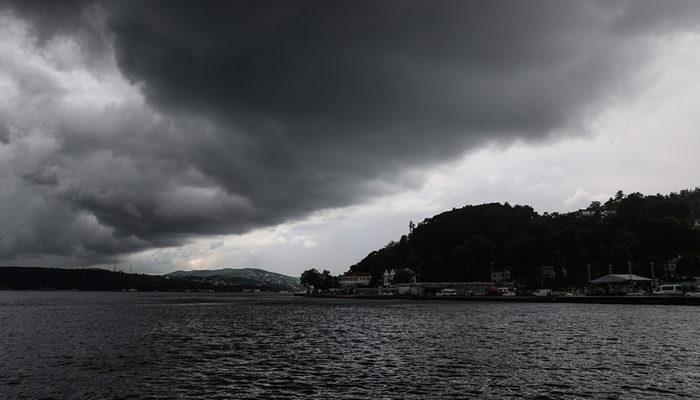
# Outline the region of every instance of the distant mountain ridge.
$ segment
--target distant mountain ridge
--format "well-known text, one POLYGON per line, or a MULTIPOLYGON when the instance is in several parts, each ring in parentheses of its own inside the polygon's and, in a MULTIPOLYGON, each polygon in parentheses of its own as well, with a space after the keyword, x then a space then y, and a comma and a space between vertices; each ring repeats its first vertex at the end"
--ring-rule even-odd
POLYGON ((195 271, 180 271, 164 275, 152 275, 109 271, 104 269, 78 268, 74 269, 8 266, 0 266, 0 290, 87 290, 110 291, 128 290, 149 291, 197 291, 236 292, 253 291, 274 292, 295 291, 299 290, 299 279, 259 269, 230 269, 195 271))
POLYGON ((201 270, 193 270, 187 271, 181 270, 163 275, 166 277, 178 278, 192 280, 209 283, 215 285, 239 285, 248 287, 255 286, 259 286, 276 290, 287 290, 291 291, 300 289, 300 282, 299 278, 285 275, 257 268, 221 268, 223 269, 201 270))
POLYGON ((114 272, 102 269, 75 269, 5 266, 0 266, 0 290, 81 290, 114 291, 134 289, 140 291, 209 291, 213 290, 226 291, 233 291, 239 288, 216 287, 208 283, 174 278, 168 278, 156 275, 134 274, 119 272, 114 272))

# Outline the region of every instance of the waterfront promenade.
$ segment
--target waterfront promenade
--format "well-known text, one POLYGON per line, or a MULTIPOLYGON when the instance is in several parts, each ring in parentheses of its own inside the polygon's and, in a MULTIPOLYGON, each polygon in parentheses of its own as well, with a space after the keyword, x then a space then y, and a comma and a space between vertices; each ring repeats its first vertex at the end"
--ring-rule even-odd
POLYGON ((425 300, 430 301, 455 301, 478 302, 519 302, 542 303, 568 303, 591 304, 627 304, 650 305, 679 305, 700 306, 700 297, 674 296, 548 296, 544 297, 528 296, 515 296, 511 297, 495 296, 439 296, 427 295, 421 296, 399 295, 343 295, 321 294, 296 293, 295 296, 323 298, 363 299, 384 300, 407 299, 421 301, 425 300))

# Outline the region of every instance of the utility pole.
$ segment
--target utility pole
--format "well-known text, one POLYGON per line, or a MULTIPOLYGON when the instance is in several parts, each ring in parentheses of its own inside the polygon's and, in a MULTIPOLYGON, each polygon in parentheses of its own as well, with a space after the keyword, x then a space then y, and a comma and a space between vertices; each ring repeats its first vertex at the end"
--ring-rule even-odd
POLYGON ((669 277, 668 259, 667 254, 667 248, 668 247, 664 246, 660 249, 662 249, 664 259, 665 273, 666 280, 668 281, 669 277))
POLYGON ((587 265, 587 278, 586 293, 590 292, 591 286, 592 277, 591 272, 591 265, 589 262, 587 265))
POLYGON ((587 264, 587 279, 589 283, 590 283, 592 279, 591 270, 591 263, 587 264))
POLYGON ((632 262, 630 261, 628 261, 628 275, 629 275, 628 277, 631 281, 632 269, 632 262))

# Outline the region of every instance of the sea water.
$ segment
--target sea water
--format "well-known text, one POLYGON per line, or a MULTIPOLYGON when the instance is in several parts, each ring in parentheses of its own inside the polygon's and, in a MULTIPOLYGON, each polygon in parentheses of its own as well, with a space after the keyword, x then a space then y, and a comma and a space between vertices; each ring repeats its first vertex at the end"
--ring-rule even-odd
POLYGON ((696 398, 700 395, 700 308, 687 306, 609 305, 383 300, 316 299, 279 295, 251 295, 174 293, 18 292, 0 292, 0 399, 267 399, 310 398, 371 399, 523 398, 554 399, 578 398, 625 399, 696 398))

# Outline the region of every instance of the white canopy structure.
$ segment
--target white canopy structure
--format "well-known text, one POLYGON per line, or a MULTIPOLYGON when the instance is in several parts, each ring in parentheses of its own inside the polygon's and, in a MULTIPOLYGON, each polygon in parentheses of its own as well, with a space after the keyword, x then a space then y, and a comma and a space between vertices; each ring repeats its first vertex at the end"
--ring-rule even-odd
POLYGON ((632 274, 609 274, 595 279, 590 282, 592 284, 609 284, 631 282, 651 282, 652 279, 632 274))

